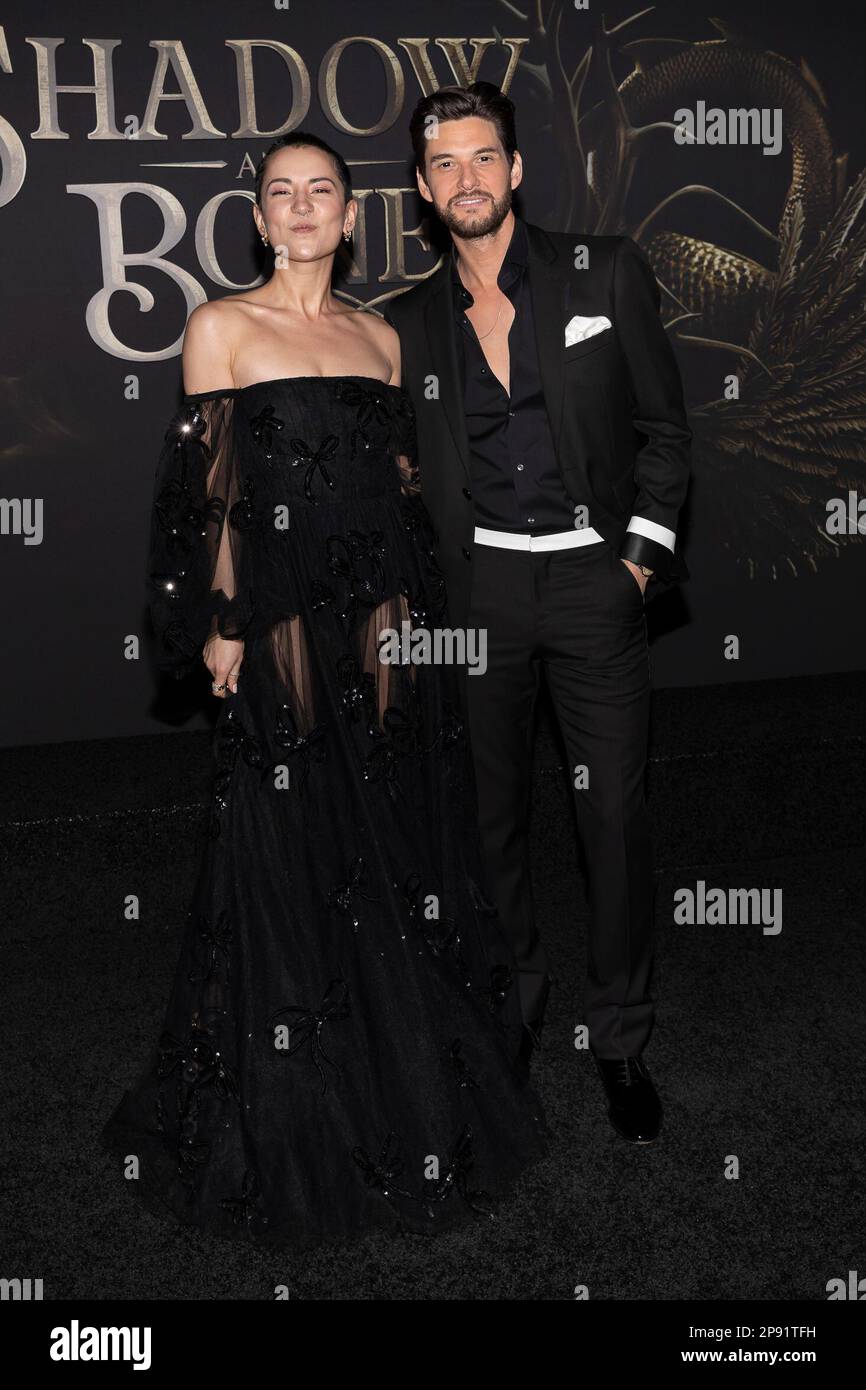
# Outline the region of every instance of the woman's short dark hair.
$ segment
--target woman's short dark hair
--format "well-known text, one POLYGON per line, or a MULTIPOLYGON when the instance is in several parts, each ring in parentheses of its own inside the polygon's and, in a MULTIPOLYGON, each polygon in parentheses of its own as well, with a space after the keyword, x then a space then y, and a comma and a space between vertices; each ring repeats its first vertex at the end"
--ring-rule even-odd
POLYGON ((261 208, 261 193, 267 161, 273 154, 284 148, 301 147, 314 147, 329 155, 336 167, 344 192, 346 202, 353 197, 350 170, 343 157, 321 138, 311 133, 299 130, 277 138, 263 155, 256 169, 255 180, 255 202, 261 208))
POLYGON ((414 109, 409 126, 416 167, 421 174, 426 177, 425 157, 428 144, 427 132, 429 117, 436 117, 440 121, 479 117, 493 122, 510 163, 517 147, 514 103, 490 82, 478 81, 465 88, 457 86, 445 87, 421 99, 414 109))

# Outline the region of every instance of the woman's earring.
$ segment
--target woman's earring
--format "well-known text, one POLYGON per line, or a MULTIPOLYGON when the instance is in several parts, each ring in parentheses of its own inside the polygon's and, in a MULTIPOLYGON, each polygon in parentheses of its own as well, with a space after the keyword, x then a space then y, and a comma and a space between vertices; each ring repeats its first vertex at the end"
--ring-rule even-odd
POLYGON ((348 242, 350 240, 352 233, 350 228, 344 232, 344 240, 348 242))
POLYGON ((267 246, 269 244, 267 234, 262 232, 261 237, 263 244, 267 246))

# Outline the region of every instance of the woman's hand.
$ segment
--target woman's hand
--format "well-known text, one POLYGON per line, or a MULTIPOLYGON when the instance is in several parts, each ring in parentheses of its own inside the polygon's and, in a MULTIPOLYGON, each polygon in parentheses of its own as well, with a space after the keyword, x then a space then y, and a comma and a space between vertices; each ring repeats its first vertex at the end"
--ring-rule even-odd
POLYGON ((203 651, 203 659, 213 678, 212 693, 219 698, 225 698, 228 693, 237 694, 237 680, 244 654, 244 642, 225 639, 216 634, 207 638, 203 651))

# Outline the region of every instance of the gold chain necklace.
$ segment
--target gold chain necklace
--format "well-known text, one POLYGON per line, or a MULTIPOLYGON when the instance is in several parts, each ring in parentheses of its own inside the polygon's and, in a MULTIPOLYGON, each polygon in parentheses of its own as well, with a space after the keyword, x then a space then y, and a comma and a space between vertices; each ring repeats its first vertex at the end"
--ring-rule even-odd
POLYGON ((496 319, 492 327, 483 335, 478 335, 476 329, 476 335, 479 341, 483 341, 488 336, 492 333, 498 324, 501 314, 502 304, 500 304, 496 319))

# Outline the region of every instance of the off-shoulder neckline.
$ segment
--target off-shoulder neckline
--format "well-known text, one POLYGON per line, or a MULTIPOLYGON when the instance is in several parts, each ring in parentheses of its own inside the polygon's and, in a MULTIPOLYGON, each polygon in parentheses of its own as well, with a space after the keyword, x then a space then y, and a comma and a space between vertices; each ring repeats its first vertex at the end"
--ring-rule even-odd
POLYGON ((406 389, 401 385, 384 382, 378 378, 356 374, 319 374, 317 375, 308 375, 288 376, 254 382, 240 388, 230 387, 204 392, 185 394, 185 401, 202 400, 221 397, 240 395, 257 387, 280 384, 289 381, 366 381, 375 382, 378 387, 402 392, 406 389))

